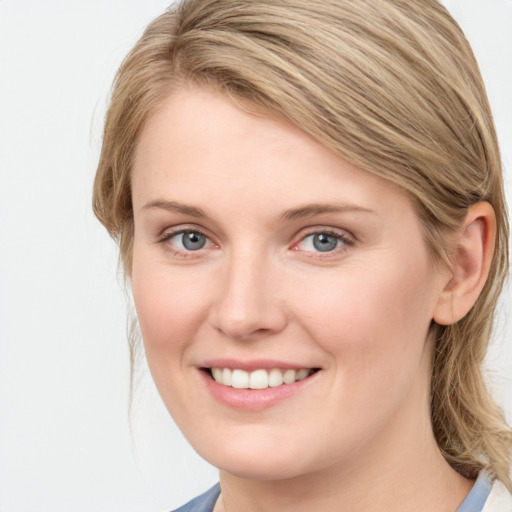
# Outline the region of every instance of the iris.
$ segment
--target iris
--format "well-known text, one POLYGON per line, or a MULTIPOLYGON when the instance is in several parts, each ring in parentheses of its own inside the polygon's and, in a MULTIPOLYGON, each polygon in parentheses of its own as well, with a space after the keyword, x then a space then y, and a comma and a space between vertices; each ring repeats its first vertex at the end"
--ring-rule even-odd
POLYGON ((326 252, 331 251, 337 248, 339 241, 339 239, 335 236, 323 233, 315 234, 313 238, 313 245, 318 251, 322 252, 326 252))
POLYGON ((182 244, 185 249, 193 251, 201 249, 205 246, 206 242, 206 236, 200 233, 192 231, 188 231, 181 234, 182 238, 182 244))

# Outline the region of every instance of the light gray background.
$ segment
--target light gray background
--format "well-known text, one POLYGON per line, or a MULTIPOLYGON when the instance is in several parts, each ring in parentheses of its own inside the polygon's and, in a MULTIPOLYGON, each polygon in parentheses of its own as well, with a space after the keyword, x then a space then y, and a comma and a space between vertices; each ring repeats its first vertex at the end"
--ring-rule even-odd
MULTIPOLYGON (((171 510, 216 481, 215 470, 206 464, 189 448, 163 408, 149 378, 144 379, 136 397, 131 432, 128 423, 128 354, 125 338, 126 299, 117 270, 117 249, 91 213, 91 188, 100 146, 102 122, 111 81, 121 60, 148 22, 168 5, 168 0, 113 0, 0 0, 0 512, 153 512, 171 510)), ((444 2, 468 34, 484 74, 501 142, 510 198, 512 167, 512 0, 448 0, 444 2)), ((505 321, 511 310, 510 298, 504 299, 500 313, 501 323, 487 363, 497 396, 512 421, 512 325, 505 321)))

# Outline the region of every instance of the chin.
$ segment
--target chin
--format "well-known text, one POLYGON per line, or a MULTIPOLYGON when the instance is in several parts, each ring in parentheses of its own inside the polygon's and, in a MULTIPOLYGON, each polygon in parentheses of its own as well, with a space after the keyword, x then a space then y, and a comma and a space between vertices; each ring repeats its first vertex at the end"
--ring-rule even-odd
POLYGON ((281 456, 277 461, 275 458, 268 458, 261 454, 253 455, 246 454, 244 457, 219 457, 209 461, 220 470, 242 479, 265 481, 272 481, 294 479, 302 474, 296 463, 296 457, 289 459, 281 456))
POLYGON ((246 438, 216 440, 207 446, 195 446, 196 451, 208 462, 220 470, 240 478, 254 480, 284 480, 293 478, 308 472, 308 467, 315 464, 308 464, 308 457, 304 446, 292 446, 284 444, 282 440, 265 440, 260 437, 250 436, 246 438))

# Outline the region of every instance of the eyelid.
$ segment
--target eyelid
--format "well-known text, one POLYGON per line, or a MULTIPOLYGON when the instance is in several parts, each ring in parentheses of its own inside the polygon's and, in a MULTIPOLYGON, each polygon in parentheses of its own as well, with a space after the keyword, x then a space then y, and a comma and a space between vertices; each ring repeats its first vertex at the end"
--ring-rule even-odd
MULTIPOLYGON (((356 237, 346 230, 329 226, 312 226, 301 230, 294 238, 295 241, 290 245, 292 250, 300 251, 307 254, 311 257, 322 258, 327 258, 336 255, 354 245, 356 241, 356 237), (319 234, 324 234, 330 236, 334 236, 342 242, 342 246, 327 252, 302 250, 297 246, 308 237, 319 234)), ((156 243, 163 245, 165 249, 172 254, 184 257, 200 257, 204 255, 204 252, 212 248, 218 248, 219 244, 215 241, 209 231, 195 224, 180 224, 180 225, 164 228, 157 238, 156 243), (185 232, 195 232, 205 237, 208 242, 208 246, 197 250, 183 250, 168 243, 173 237, 185 232)))
POLYGON ((322 234, 335 237, 343 243, 343 246, 330 251, 323 252, 319 251, 304 251, 302 252, 314 254, 317 257, 327 257, 332 256, 354 245, 356 241, 356 238, 346 230, 338 228, 318 226, 310 227, 298 234, 298 239, 292 245, 292 250, 300 251, 298 245, 306 239, 311 236, 322 234))
POLYGON ((200 257, 205 250, 218 246, 208 231, 199 226, 195 225, 182 224, 172 227, 168 227, 163 230, 157 238, 156 243, 162 245, 166 250, 172 254, 181 256, 182 257, 200 257), (208 242, 208 246, 202 248, 195 251, 187 250, 183 250, 170 244, 170 240, 174 237, 183 233, 186 233, 191 232, 197 233, 205 237, 208 242))

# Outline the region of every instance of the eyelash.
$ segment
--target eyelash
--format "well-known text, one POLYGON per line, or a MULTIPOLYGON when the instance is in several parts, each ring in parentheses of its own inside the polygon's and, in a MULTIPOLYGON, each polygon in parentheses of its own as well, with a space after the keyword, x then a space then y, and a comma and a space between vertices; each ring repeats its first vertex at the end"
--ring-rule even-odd
POLYGON ((309 258, 328 258, 334 256, 334 255, 339 256, 340 252, 344 252, 354 245, 354 239, 347 234, 330 229, 317 228, 308 232, 302 236, 298 242, 294 244, 292 248, 297 251, 300 251, 297 246, 302 243, 310 237, 313 237, 317 235, 326 235, 334 238, 341 243, 341 246, 328 251, 323 252, 319 250, 315 251, 303 251, 309 258))
MULTIPOLYGON (((355 243, 354 239, 346 234, 330 229, 317 228, 306 233, 296 242, 291 246, 292 250, 299 251, 298 245, 302 243, 310 237, 318 235, 324 235, 334 238, 343 245, 332 250, 323 252, 319 250, 315 251, 301 251, 313 258, 327 258, 335 254, 339 255, 340 251, 345 251, 355 243)), ((165 250, 174 255, 185 258, 196 257, 202 256, 203 246, 197 250, 182 250, 175 247, 170 242, 174 237, 188 233, 202 235, 206 240, 206 244, 216 245, 204 231, 198 228, 192 227, 184 227, 174 230, 165 232, 156 242, 164 246, 165 250)))
POLYGON ((197 251, 189 250, 182 250, 175 247, 170 242, 174 237, 188 233, 204 236, 207 241, 206 243, 215 245, 204 231, 195 227, 184 227, 174 230, 165 232, 157 241, 159 244, 163 245, 165 250, 172 254, 183 258, 200 257, 203 248, 198 249, 197 251))

